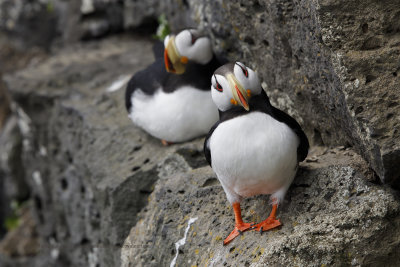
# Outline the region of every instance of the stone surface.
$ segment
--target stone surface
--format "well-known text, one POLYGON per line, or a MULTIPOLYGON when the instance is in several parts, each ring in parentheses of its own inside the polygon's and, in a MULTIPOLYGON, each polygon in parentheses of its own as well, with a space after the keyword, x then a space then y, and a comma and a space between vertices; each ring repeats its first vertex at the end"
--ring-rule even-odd
POLYGON ((246 1, 242 0, 228 1, 189 1, 193 19, 212 36, 215 49, 226 54, 230 60, 240 60, 254 68, 265 82, 268 93, 274 102, 302 121, 310 137, 313 136, 313 142, 328 145, 353 145, 371 165, 384 182, 400 185, 400 104, 400 74, 400 2, 396 1, 357 0, 351 1, 287 1, 283 0, 267 1, 246 1))
POLYGON ((44 1, 2 0, 0 2, 0 30, 5 32, 23 42, 19 43, 26 48, 26 47, 38 45, 44 47, 48 47, 52 40, 55 38, 57 30, 57 15, 52 8, 51 1, 44 1))
POLYGON ((182 1, 168 0, 158 1, 112 0, 35 0, 31 1, 15 0, 0 0, 0 30, 19 42, 20 46, 26 48, 37 46, 48 49, 54 44, 63 45, 73 43, 79 40, 85 40, 97 38, 127 30, 137 30, 150 34, 154 34, 157 27, 157 18, 162 14, 166 14, 169 18, 171 29, 176 31, 188 26, 196 27, 190 16, 188 1, 182 1))
POLYGON ((21 257, 32 256, 37 254, 39 249, 39 245, 38 238, 36 231, 36 224, 31 213, 31 211, 28 205, 27 205, 20 210, 20 222, 17 228, 13 231, 8 232, 7 236, 2 241, 0 245, 0 253, 7 256, 12 258, 21 257))
POLYGON ((22 138, 18 124, 17 114, 12 112, 12 102, 6 87, 2 79, 2 74, 11 72, 24 67, 34 58, 37 60, 43 59, 45 55, 41 49, 35 49, 25 50, 18 47, 3 34, 0 33, 0 125, 0 193, 1 197, 0 204, 0 239, 5 235, 6 229, 4 223, 7 217, 9 217, 11 212, 10 206, 12 201, 19 203, 23 202, 29 198, 29 188, 25 181, 23 166, 21 164, 22 138))
MULTIPOLYGON (((399 238, 400 208, 398 194, 389 188, 366 181, 365 177, 366 163, 351 150, 341 149, 330 150, 310 157, 302 164, 297 177, 289 190, 284 202, 278 210, 278 216, 284 225, 279 229, 261 234, 257 232, 246 232, 227 246, 223 246, 223 240, 233 228, 234 224, 233 212, 215 175, 208 166, 185 171, 177 170, 168 177, 159 179, 145 209, 139 215, 140 219, 124 243, 121 255, 123 266, 169 266, 176 258, 176 266, 398 266, 400 262, 397 252, 400 248, 399 238), (182 239, 181 244, 176 252, 176 243, 182 239)), ((270 209, 268 196, 259 196, 242 201, 242 214, 247 222, 259 222, 267 217, 270 209)))
MULTIPOLYGON (((21 162, 18 166, 24 172, 23 179, 29 186, 39 235, 42 239, 40 258, 34 266, 43 266, 44 262, 51 265, 64 266, 97 266, 119 266, 121 247, 130 230, 137 222, 137 213, 145 207, 156 180, 178 170, 185 172, 192 166, 204 166, 206 162, 203 157, 201 149, 197 149, 203 140, 197 140, 196 147, 191 143, 167 147, 133 126, 127 115, 124 105, 124 81, 141 68, 150 63, 153 59, 150 41, 139 37, 133 38, 120 36, 101 42, 90 42, 83 45, 76 45, 60 51, 46 60, 30 66, 23 70, 6 76, 5 79, 16 107, 21 143, 20 152, 13 147, 4 151, 3 164, 10 168, 10 155, 19 155, 21 162), (115 85, 122 82, 122 86, 115 85)), ((6 141, 10 142, 14 135, 10 134, 6 141)), ((12 172, 5 168, 7 174, 12 172)))
POLYGON ((5 124, 6 120, 10 113, 10 106, 8 94, 1 78, 1 73, 0 76, 0 130, 2 129, 4 124, 5 124))
POLYGON ((23 166, 25 166, 25 177, 30 187, 35 206, 35 216, 38 223, 38 232, 44 239, 44 247, 49 253, 54 250, 53 257, 49 256, 53 264, 82 265, 101 263, 110 266, 117 266, 120 247, 130 229, 135 223, 136 213, 146 203, 148 194, 156 176, 152 175, 158 160, 168 149, 161 153, 156 153, 161 145, 155 140, 151 141, 143 132, 132 127, 123 105, 123 89, 116 92, 107 92, 107 88, 114 82, 130 75, 152 60, 151 43, 145 40, 136 40, 120 37, 100 44, 90 43, 84 47, 76 46, 67 49, 41 64, 9 76, 6 80, 14 100, 22 107, 24 116, 19 119, 23 129, 23 166), (142 149, 145 142, 150 144, 142 149))

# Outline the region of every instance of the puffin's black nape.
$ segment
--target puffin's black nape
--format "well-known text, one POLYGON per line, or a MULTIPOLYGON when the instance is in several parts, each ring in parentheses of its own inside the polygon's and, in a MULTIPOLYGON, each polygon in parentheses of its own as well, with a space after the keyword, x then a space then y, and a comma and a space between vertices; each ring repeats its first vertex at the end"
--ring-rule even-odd
POLYGON ((232 72, 233 72, 235 64, 235 63, 230 62, 230 63, 224 65, 220 67, 214 71, 214 74, 216 74, 224 76, 229 73, 232 72))

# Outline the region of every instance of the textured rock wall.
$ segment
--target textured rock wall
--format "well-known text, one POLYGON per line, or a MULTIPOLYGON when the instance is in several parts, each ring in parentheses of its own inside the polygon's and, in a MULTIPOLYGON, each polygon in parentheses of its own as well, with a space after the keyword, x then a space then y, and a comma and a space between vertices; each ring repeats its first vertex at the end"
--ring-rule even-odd
POLYGON ((158 142, 145 149, 141 149, 148 137, 138 129, 133 129, 122 104, 123 89, 115 93, 105 91, 115 80, 120 82, 152 59, 150 42, 143 40, 134 41, 118 38, 100 44, 92 43, 82 48, 78 45, 65 50, 39 66, 34 66, 7 78, 7 83, 13 98, 21 108, 19 122, 23 129, 22 161, 25 168, 25 178, 30 187, 39 234, 43 238, 42 253, 47 253, 43 259, 58 266, 85 266, 89 263, 95 266, 98 262, 104 266, 117 266, 119 261, 119 250, 127 234, 136 221, 136 214, 146 203, 148 194, 155 179, 154 170, 157 159, 156 153, 158 142))
POLYGON ((7 117, 10 114, 9 99, 7 92, 0 75, 0 129, 2 129, 7 117))
POLYGON ((19 41, 19 45, 26 48, 34 46, 44 47, 48 49, 54 44, 67 44, 82 40, 97 38, 127 30, 135 29, 149 34, 154 33, 157 26, 157 17, 162 14, 167 14, 170 22, 171 29, 176 30, 189 26, 196 27, 191 19, 187 1, 165 0, 161 1, 109 0, 35 0, 31 1, 15 0, 0 0, 0 30, 19 41))
POLYGON ((400 80, 398 73, 400 69, 400 3, 396 1, 279 1, 189 1, 193 19, 212 36, 215 49, 224 53, 232 60, 240 60, 256 69, 264 81, 269 95, 283 108, 300 118, 315 143, 353 145, 371 165, 384 182, 397 184, 399 176, 400 158, 400 117, 399 96, 400 80))

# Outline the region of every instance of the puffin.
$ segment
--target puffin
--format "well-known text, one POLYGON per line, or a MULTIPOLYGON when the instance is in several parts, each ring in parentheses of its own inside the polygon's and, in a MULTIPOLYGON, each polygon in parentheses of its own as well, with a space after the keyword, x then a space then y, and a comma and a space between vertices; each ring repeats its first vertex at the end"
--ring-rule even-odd
POLYGON ((307 137, 298 122, 288 114, 272 106, 267 95, 263 89, 256 73, 240 62, 226 64, 216 69, 211 79, 212 98, 219 111, 219 119, 210 130, 204 142, 204 150, 205 156, 220 182, 233 209, 235 217, 235 226, 233 230, 224 241, 225 246, 245 230, 256 230, 262 232, 278 227, 282 224, 276 217, 276 212, 296 174, 298 163, 304 160, 308 154, 309 144, 307 137), (240 203, 243 198, 250 197, 255 195, 270 195, 272 210, 267 219, 258 224, 242 222, 240 203))
POLYGON ((213 53, 210 39, 196 29, 186 29, 175 35, 168 35, 164 40, 163 45, 155 45, 153 49, 155 60, 151 65, 133 75, 127 85, 125 96, 125 106, 133 123, 160 140, 165 145, 187 141, 197 137, 206 135, 211 126, 218 120, 218 111, 212 100, 209 83, 209 78, 221 64, 221 60, 213 53))

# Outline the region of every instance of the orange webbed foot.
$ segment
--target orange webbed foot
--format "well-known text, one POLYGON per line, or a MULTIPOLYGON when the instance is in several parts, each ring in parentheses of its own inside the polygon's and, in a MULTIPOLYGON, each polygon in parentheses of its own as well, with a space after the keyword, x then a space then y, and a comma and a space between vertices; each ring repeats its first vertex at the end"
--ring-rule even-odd
POLYGON ((279 220, 274 218, 270 218, 270 217, 264 221, 255 225, 253 228, 253 230, 258 231, 261 233, 265 231, 267 231, 280 226, 281 224, 279 220))
POLYGON ((269 230, 277 227, 281 225, 280 221, 277 218, 276 220, 276 216, 277 204, 273 204, 271 213, 270 214, 268 218, 262 222, 255 225, 252 229, 260 232, 261 234, 263 231, 267 231, 269 230))
POLYGON ((242 223, 240 224, 236 224, 234 229, 224 241, 224 245, 226 245, 229 243, 238 236, 242 234, 244 231, 248 230, 254 226, 254 223, 242 223))

